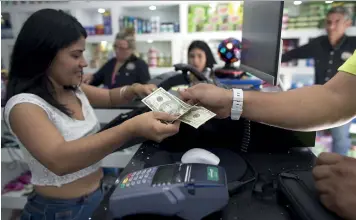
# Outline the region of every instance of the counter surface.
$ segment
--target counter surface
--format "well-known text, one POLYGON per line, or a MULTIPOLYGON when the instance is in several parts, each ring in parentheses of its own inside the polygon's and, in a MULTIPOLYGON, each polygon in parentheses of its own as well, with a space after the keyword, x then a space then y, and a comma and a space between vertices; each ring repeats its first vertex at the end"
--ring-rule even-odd
MULTIPOLYGON (((287 220, 291 219, 286 209, 278 204, 275 195, 270 198, 261 197, 253 192, 253 184, 249 184, 242 188, 236 195, 232 196, 227 207, 223 210, 208 217, 205 219, 222 219, 245 220, 249 219, 260 220, 270 219, 279 220, 287 220)), ((283 171, 295 169, 311 170, 316 158, 312 152, 306 148, 299 148, 297 149, 291 149, 287 152, 277 153, 247 153, 241 154, 253 169, 249 169, 241 180, 246 180, 254 176, 252 170, 255 170, 259 175, 272 177, 283 171)), ((161 150, 156 146, 147 143, 142 145, 125 168, 121 175, 122 176, 126 174, 143 168, 175 162, 184 152, 167 153, 169 152, 161 150)), ((91 219, 95 220, 103 219, 112 220, 108 209, 109 199, 115 187, 114 185, 106 194, 104 199, 99 207, 94 214, 91 219)), ((148 216, 137 215, 137 216, 128 217, 123 219, 142 219, 148 216)), ((164 217, 153 216, 158 220, 164 217)), ((224 167, 227 171, 230 167, 224 167)), ((164 219, 173 219, 167 217, 164 219)), ((224 158, 219 159, 224 160, 224 158)))

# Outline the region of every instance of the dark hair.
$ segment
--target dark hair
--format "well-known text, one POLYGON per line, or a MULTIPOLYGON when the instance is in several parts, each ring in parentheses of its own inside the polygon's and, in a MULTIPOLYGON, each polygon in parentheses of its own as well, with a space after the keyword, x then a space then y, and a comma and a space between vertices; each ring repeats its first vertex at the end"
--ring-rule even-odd
MULTIPOLYGON (((32 14, 25 22, 17 38, 12 52, 9 71, 9 78, 6 95, 6 102, 13 96, 22 93, 31 93, 39 96, 47 102, 67 115, 71 115, 70 111, 63 105, 58 102, 55 98, 55 93, 53 85, 47 76, 47 71, 59 50, 67 47, 82 37, 86 38, 87 34, 82 25, 72 16, 60 10, 50 9, 42 9, 32 14)), ((77 86, 64 86, 65 89, 76 90, 77 86)))
POLYGON ((210 49, 210 48, 206 42, 198 40, 196 40, 191 43, 188 49, 188 55, 190 51, 194 49, 200 49, 205 52, 206 58, 206 64, 205 69, 206 67, 213 68, 214 64, 216 64, 216 61, 210 49))
POLYGON ((345 20, 351 19, 350 18, 350 17, 349 13, 345 7, 339 6, 335 6, 337 7, 333 7, 327 12, 327 16, 329 16, 331 14, 336 14, 334 13, 342 14, 344 16, 345 20))

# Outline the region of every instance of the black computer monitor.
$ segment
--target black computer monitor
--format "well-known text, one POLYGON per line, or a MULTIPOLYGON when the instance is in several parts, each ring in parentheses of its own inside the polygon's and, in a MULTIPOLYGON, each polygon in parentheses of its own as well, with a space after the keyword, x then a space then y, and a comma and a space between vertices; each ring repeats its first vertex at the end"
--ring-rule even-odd
POLYGON ((265 81, 270 84, 274 85, 278 85, 278 77, 281 60, 281 50, 282 46, 281 37, 282 20, 284 3, 281 1, 244 1, 243 16, 242 39, 241 61, 240 68, 245 71, 265 81))

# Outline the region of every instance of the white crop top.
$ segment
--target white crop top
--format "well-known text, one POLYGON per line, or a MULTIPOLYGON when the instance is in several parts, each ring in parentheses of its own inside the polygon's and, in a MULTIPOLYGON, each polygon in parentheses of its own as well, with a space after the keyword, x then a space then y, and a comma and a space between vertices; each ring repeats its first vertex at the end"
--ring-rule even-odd
MULTIPOLYGON (((5 107, 4 112, 4 117, 10 131, 16 138, 24 154, 24 158, 28 164, 32 175, 31 183, 35 185, 60 186, 63 184, 69 183, 88 175, 96 171, 100 168, 101 162, 99 162, 79 171, 69 174, 61 176, 56 175, 45 167, 30 154, 13 132, 10 126, 9 119, 10 111, 16 104, 25 103, 30 103, 35 104, 44 109, 48 116, 48 117, 60 132, 66 141, 72 141, 98 132, 100 128, 99 122, 86 96, 83 91, 79 89, 76 93, 77 97, 80 99, 85 120, 78 120, 70 117, 48 103, 43 99, 37 95, 26 93, 21 93, 10 98, 5 107)), ((46 138, 46 134, 43 134, 43 138, 46 138)))

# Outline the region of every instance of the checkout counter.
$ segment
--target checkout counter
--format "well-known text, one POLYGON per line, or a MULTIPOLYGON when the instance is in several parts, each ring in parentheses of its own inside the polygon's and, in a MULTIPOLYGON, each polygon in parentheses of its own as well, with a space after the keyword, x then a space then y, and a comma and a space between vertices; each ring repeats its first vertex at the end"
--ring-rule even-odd
MULTIPOLYGON (((277 128, 243 119, 236 121, 228 119, 212 119, 197 129, 183 123, 181 125, 179 133, 166 139, 160 143, 144 140, 132 140, 122 148, 126 148, 138 143, 142 144, 122 172, 119 178, 104 195, 104 199, 92 216, 90 220, 114 220, 113 213, 110 209, 111 199, 125 178, 135 172, 152 167, 180 162, 182 155, 191 148, 203 148, 213 153, 220 158, 219 166, 223 167, 226 173, 227 183, 238 181, 247 182, 229 197, 227 205, 219 211, 210 214, 202 219, 208 219, 257 220, 261 219, 288 220, 293 218, 287 208, 279 203, 275 185, 278 174, 290 170, 304 170, 311 171, 316 158, 309 148, 315 145, 315 132, 298 132, 277 128), (252 177, 255 181, 249 181, 252 177)), ((123 122, 123 121, 149 110, 145 107, 135 109, 118 117, 102 129, 106 129, 123 122)), ((174 83, 167 83, 180 79, 183 83, 186 78, 170 73, 157 80, 163 82, 155 84, 168 90, 174 83)), ((150 213, 151 214, 139 214, 126 216, 120 219, 142 219, 150 217, 157 219, 182 219, 176 216, 169 217, 150 213)))
MULTIPOLYGON (((145 168, 179 162, 183 154, 191 148, 201 148, 211 151, 220 158, 220 166, 224 168, 228 182, 240 181, 244 182, 254 178, 256 179, 244 185, 229 197, 228 204, 220 211, 209 214, 203 219, 224 219, 243 220, 252 219, 257 220, 261 219, 287 220, 292 219, 286 207, 277 203, 277 196, 273 187, 275 178, 279 173, 289 170, 311 170, 316 158, 308 148, 314 146, 315 140, 315 132, 298 132, 281 129, 242 119, 238 121, 233 121, 229 119, 212 119, 197 129, 182 123, 179 134, 166 139, 159 144, 142 139, 131 140, 120 149, 127 148, 138 143, 142 144, 122 172, 119 179, 120 180, 126 175, 145 168)), ((129 118, 150 110, 139 101, 134 102, 109 111, 124 111, 115 120, 105 124, 104 129, 114 126, 129 118)), ((114 220, 112 213, 109 208, 110 204, 110 199, 119 185, 117 180, 106 193, 100 205, 92 215, 91 220, 114 220)), ((175 84, 181 84, 186 83, 186 78, 174 72, 161 76, 155 84, 168 90, 175 84)), ((121 219, 140 219, 151 217, 158 219, 181 219, 177 217, 165 217, 152 214, 126 216, 121 219)))
MULTIPOLYGON (((311 170, 314 164, 316 156, 307 148, 315 145, 315 132, 298 132, 281 129, 242 119, 238 121, 212 119, 198 129, 193 128, 182 123, 178 134, 165 140, 159 144, 146 140, 137 151, 123 171, 120 176, 121 180, 127 174, 146 168, 178 162, 186 151, 192 148, 201 148, 211 151, 220 158, 220 166, 226 170, 227 182, 240 181, 246 181, 256 176, 255 180, 242 187, 230 197, 228 204, 222 210, 209 215, 202 219, 224 219, 243 220, 252 219, 256 220, 263 219, 286 220, 292 218, 285 206, 279 204, 273 185, 275 180, 279 173, 289 170, 311 170)), ((109 208, 111 197, 118 186, 118 181, 107 192, 100 206, 92 216, 91 220, 102 219, 113 220, 112 213, 109 208)), ((177 217, 167 217, 151 214, 128 216, 121 219, 141 219, 151 217, 158 219, 182 219, 177 217)))

